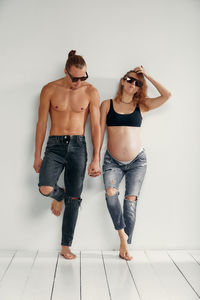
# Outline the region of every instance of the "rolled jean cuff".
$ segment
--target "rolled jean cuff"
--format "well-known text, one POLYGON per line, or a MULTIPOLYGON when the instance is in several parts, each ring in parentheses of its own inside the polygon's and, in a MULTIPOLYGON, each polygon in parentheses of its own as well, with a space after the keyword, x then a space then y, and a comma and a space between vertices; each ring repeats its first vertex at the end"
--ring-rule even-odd
POLYGON ((116 230, 123 230, 125 227, 125 223, 124 226, 114 226, 116 230))
POLYGON ((51 197, 55 199, 60 202, 61 201, 65 198, 65 193, 64 189, 60 188, 61 187, 56 186, 52 192, 50 193, 49 197, 51 197))
POLYGON ((70 247, 72 244, 72 240, 70 239, 69 241, 61 242, 61 246, 66 246, 70 247))
POLYGON ((60 202, 61 201, 65 198, 65 193, 64 189, 63 189, 56 185, 57 186, 54 186, 52 191, 48 194, 44 194, 40 191, 40 187, 39 190, 40 192, 43 196, 50 197, 60 202))

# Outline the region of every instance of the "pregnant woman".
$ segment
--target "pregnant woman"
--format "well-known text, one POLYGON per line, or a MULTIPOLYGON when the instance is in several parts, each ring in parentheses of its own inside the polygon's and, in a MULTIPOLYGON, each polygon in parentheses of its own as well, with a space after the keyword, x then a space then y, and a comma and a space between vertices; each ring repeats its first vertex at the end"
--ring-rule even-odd
POLYGON ((104 157, 103 168, 103 176, 106 194, 106 198, 107 206, 115 228, 118 232, 120 243, 119 257, 126 260, 132 259, 128 251, 128 244, 131 244, 132 236, 136 218, 136 210, 138 198, 145 175, 147 166, 146 152, 142 145, 140 137, 140 129, 143 117, 145 113, 160 106, 168 100, 171 95, 170 92, 148 74, 142 66, 129 71, 121 78, 116 98, 103 101, 101 105, 101 147, 103 142, 106 125, 108 136, 107 149, 104 157), (149 80, 159 92, 160 96, 153 98, 147 97, 147 86, 145 78, 149 80), (119 184, 125 175, 125 195, 122 209, 118 198, 119 192, 119 184))

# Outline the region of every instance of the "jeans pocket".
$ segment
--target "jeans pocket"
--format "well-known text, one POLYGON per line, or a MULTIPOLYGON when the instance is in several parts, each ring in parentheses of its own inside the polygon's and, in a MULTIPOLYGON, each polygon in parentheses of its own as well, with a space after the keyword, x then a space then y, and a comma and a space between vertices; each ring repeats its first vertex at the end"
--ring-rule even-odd
POLYGON ((86 144, 85 140, 79 140, 78 138, 77 143, 78 144, 80 148, 85 147, 86 149, 86 144))
POLYGON ((138 158, 139 161, 141 161, 145 162, 147 159, 145 151, 143 149, 143 151, 139 153, 138 158))
POLYGON ((103 165, 102 167, 103 173, 107 171, 111 171, 112 169, 112 168, 104 164, 103 165))
POLYGON ((58 143, 56 139, 48 139, 47 144, 47 148, 57 145, 57 143, 58 143))
POLYGON ((104 157, 104 164, 108 164, 112 162, 113 161, 111 157, 107 151, 106 150, 104 157))

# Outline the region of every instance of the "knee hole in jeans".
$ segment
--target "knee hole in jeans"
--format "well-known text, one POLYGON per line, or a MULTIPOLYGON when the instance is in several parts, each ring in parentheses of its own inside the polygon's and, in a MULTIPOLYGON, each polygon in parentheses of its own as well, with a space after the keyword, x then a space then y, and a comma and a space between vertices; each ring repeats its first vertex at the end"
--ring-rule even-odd
POLYGON ((137 196, 136 196, 129 195, 124 198, 127 200, 132 201, 136 201, 137 200, 137 196))
POLYGON ((53 191, 53 187, 51 186, 40 186, 40 188, 39 188, 41 193, 44 195, 48 195, 53 191))
POLYGON ((118 190, 115 188, 110 187, 106 189, 106 195, 109 196, 113 196, 117 194, 118 190))

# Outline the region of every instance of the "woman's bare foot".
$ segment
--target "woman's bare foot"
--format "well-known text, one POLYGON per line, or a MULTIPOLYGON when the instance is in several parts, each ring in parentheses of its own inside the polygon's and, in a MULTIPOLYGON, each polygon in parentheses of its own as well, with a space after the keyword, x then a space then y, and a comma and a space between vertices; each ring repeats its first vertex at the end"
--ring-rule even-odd
POLYGON ((126 233, 125 234, 124 230, 118 230, 119 235, 120 239, 120 246, 119 257, 126 260, 130 260, 134 257, 130 256, 130 255, 128 251, 128 246, 127 241, 128 237, 126 233))
POLYGON ((61 249, 60 255, 61 255, 66 259, 75 259, 76 257, 76 255, 71 252, 69 247, 67 246, 62 246, 62 251, 61 249))
POLYGON ((51 209, 52 213, 56 216, 60 216, 61 212, 62 212, 62 208, 64 200, 60 201, 58 201, 54 199, 51 205, 51 209))

